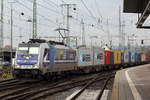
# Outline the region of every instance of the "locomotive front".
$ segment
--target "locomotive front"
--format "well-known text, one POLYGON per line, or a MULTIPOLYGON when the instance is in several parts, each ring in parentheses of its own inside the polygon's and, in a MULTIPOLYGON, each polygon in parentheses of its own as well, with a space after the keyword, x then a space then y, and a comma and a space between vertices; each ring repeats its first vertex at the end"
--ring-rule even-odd
POLYGON ((40 44, 36 43, 22 43, 24 44, 19 44, 16 54, 16 58, 15 62, 14 69, 13 73, 14 77, 18 78, 21 77, 37 77, 39 73, 39 58, 40 44))

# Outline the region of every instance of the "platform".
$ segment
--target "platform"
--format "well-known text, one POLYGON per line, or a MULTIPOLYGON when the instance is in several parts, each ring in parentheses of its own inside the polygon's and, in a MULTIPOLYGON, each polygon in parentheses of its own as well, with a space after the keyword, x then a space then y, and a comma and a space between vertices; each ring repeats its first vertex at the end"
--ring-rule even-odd
POLYGON ((146 64, 148 65, 142 65, 126 69, 121 70, 116 73, 115 80, 112 92, 111 99, 112 100, 150 100, 150 64, 146 64))

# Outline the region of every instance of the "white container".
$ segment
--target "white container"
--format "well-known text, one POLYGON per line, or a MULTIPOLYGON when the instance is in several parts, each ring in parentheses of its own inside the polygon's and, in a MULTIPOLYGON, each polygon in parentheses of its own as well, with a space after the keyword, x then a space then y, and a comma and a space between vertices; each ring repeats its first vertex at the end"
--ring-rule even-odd
POLYGON ((143 52, 143 54, 141 54, 141 62, 145 62, 146 60, 146 56, 143 52))
POLYGON ((104 49, 97 47, 93 47, 93 51, 94 59, 94 65, 104 65, 104 49))
POLYGON ((124 52, 124 63, 128 63, 129 62, 128 59, 129 53, 128 52, 124 52))
POLYGON ((93 53, 91 48, 83 47, 81 47, 77 49, 77 55, 78 59, 77 57, 78 63, 78 67, 85 67, 93 65, 93 53))

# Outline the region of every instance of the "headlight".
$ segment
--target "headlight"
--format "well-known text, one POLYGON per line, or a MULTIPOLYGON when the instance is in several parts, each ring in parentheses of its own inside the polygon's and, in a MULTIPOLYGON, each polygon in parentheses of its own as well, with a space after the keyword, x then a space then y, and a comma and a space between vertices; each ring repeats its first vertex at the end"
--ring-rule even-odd
POLYGON ((20 68, 20 66, 19 65, 15 65, 15 68, 20 68))
POLYGON ((34 68, 38 68, 38 65, 34 65, 34 68))

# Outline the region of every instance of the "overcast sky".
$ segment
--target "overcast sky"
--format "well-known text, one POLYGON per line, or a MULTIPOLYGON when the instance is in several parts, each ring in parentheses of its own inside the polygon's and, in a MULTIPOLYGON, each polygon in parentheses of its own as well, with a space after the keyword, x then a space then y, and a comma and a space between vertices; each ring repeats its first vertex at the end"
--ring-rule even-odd
MULTIPOLYGON (((76 36, 81 37, 81 22, 82 18, 85 24, 85 31, 86 45, 90 45, 91 40, 90 39, 91 36, 98 36, 98 39, 93 39, 93 43, 95 43, 95 45, 100 45, 101 41, 105 43, 105 44, 108 43, 108 32, 110 33, 110 37, 112 37, 113 46, 114 45, 118 45, 119 39, 118 40, 119 31, 118 33, 119 13, 119 6, 121 7, 121 11, 122 13, 123 1, 121 0, 37 0, 37 16, 38 30, 37 28, 38 33, 38 37, 49 36, 54 36, 58 37, 58 32, 54 31, 56 28, 61 27, 66 28, 66 8, 59 5, 67 3, 72 4, 76 4, 76 6, 72 6, 72 8, 70 8, 70 14, 73 18, 70 18, 70 31, 71 31, 70 35, 72 36, 76 36), (73 8, 77 8, 74 11, 73 8), (108 19, 108 23, 107 25, 107 21, 108 19)), ((13 18, 14 22, 13 41, 13 45, 16 47, 18 43, 22 42, 23 41, 28 41, 28 39, 32 37, 32 23, 27 22, 26 20, 31 19, 33 14, 32 11, 33 0, 15 0, 17 1, 13 4, 14 14, 13 18), (24 15, 22 16, 21 14, 23 11, 24 15)), ((127 14, 121 13, 122 19, 122 23, 124 19, 125 21, 125 27, 124 31, 126 34, 126 42, 128 35, 136 34, 137 42, 140 46, 140 40, 143 39, 147 38, 148 39, 149 34, 149 30, 144 30, 138 29, 137 30, 135 25, 137 21, 137 15, 135 14, 127 14)), ((13 0, 4 0, 4 41, 5 45, 9 45, 10 43, 10 3, 7 3, 13 0)), ((150 40, 146 40, 144 44, 149 45, 150 40)), ((79 44, 81 44, 81 38, 79 38, 79 44)))

